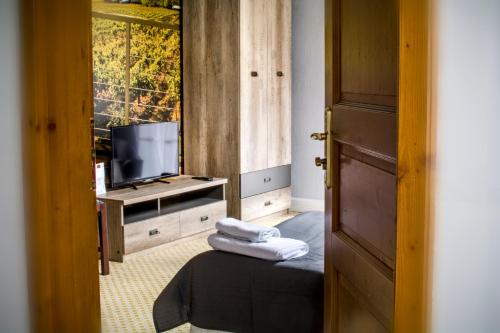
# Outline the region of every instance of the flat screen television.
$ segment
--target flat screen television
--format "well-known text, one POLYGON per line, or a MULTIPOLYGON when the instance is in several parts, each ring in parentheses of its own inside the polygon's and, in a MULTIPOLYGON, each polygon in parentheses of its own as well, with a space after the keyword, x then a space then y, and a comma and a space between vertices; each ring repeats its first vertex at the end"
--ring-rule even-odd
POLYGON ((112 187, 117 187, 146 181, 179 175, 179 151, 178 136, 179 130, 177 122, 163 122, 161 123, 142 124, 116 127, 111 128, 112 157, 111 166, 111 183, 112 187))

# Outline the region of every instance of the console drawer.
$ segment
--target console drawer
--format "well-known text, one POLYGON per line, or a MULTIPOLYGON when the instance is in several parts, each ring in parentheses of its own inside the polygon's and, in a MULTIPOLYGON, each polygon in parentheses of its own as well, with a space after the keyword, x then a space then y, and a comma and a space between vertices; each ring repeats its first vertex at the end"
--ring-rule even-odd
POLYGON ((169 242, 178 238, 180 234, 180 228, 179 223, 180 213, 175 213, 173 214, 165 215, 139 222, 127 224, 123 226, 124 232, 124 248, 125 254, 128 254, 169 242))
POLYGON ((214 228, 216 222, 221 219, 227 216, 227 201, 220 201, 215 203, 202 206, 183 211, 180 214, 180 232, 182 237, 194 234, 214 228))
POLYGON ((243 174, 240 175, 240 198, 245 198, 287 187, 291 186, 291 164, 277 167, 243 174))
POLYGON ((246 221, 251 220, 285 210, 290 208, 291 204, 291 187, 285 188, 258 195, 242 199, 241 204, 241 218, 246 221))

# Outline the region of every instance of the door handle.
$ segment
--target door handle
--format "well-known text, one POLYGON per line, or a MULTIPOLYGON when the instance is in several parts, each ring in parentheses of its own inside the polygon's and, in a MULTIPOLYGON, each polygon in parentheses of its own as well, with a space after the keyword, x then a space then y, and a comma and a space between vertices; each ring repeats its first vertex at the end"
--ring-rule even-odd
POLYGON ((332 110, 329 106, 325 110, 325 119, 324 117, 325 125, 324 123, 325 132, 321 133, 315 133, 311 134, 311 139, 321 141, 325 141, 324 148, 325 158, 315 157, 315 165, 322 168, 326 171, 325 178, 325 184, 327 189, 331 188, 331 183, 332 173, 331 166, 332 168, 331 157, 331 152, 333 136, 332 133, 332 110))
POLYGON ((315 140, 322 141, 326 140, 327 136, 327 133, 325 132, 323 133, 312 133, 310 137, 311 137, 311 139, 315 140))

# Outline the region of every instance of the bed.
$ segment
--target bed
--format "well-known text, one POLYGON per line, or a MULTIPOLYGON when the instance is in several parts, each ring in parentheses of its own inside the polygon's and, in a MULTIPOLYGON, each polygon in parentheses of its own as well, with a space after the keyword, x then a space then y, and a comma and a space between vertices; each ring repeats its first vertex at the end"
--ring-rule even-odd
POLYGON ((188 262, 175 276, 155 301, 153 309, 153 317, 156 330, 160 333, 188 322, 200 328, 233 332, 256 332, 260 333, 271 332, 322 332, 323 311, 324 239, 324 214, 319 212, 308 212, 290 219, 278 225, 283 237, 302 239, 310 245, 310 251, 306 256, 282 262, 274 262, 218 251, 209 251, 199 254, 188 262))

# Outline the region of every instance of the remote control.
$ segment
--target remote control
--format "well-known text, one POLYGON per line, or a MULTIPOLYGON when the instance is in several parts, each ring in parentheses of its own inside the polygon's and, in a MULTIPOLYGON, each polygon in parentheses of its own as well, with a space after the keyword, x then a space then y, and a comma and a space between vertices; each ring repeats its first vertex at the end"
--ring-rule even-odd
POLYGON ((206 181, 213 181, 213 177, 208 177, 194 176, 196 177, 192 177, 192 179, 206 181))

